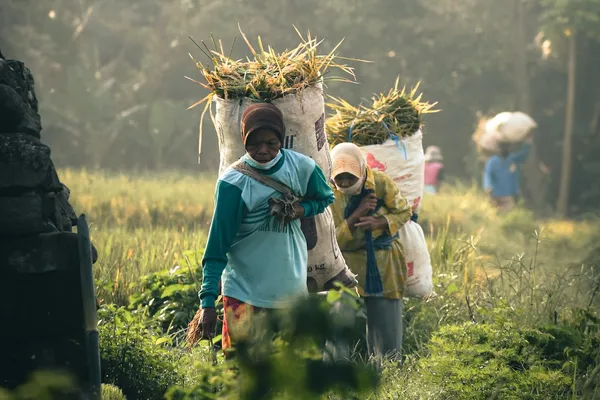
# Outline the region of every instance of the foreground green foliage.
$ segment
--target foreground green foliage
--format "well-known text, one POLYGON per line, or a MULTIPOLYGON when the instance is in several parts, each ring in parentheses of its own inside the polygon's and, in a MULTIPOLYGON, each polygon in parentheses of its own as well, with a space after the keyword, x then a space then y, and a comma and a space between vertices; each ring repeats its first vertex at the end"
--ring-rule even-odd
POLYGON ((79 393, 73 380, 69 375, 62 372, 50 371, 36 371, 30 376, 29 380, 14 390, 10 391, 0 388, 0 400, 34 400, 76 399, 79 393))
POLYGON ((126 400, 126 398, 121 389, 114 385, 106 384, 102 384, 102 400, 126 400))
POLYGON ((335 333, 340 340, 346 337, 349 331, 341 330, 331 317, 331 306, 340 302, 351 310, 359 311, 359 304, 355 294, 348 290, 332 291, 325 301, 316 296, 298 302, 290 312, 275 312, 257 316, 245 335, 236 344, 236 364, 229 364, 229 369, 218 366, 201 372, 200 384, 190 388, 173 388, 166 397, 171 400, 182 399, 206 399, 210 398, 231 399, 316 399, 327 393, 338 393, 343 396, 364 396, 377 387, 378 377, 374 367, 361 363, 336 363, 323 361, 326 339, 332 339, 335 333))
MULTIPOLYGON (((32 374, 28 382, 22 385, 12 392, 10 392, 0 389, 0 400, 39 400, 70 399, 76 400, 80 398, 80 394, 75 389, 76 386, 73 380, 68 374, 61 372, 39 371, 32 374)), ((102 384, 101 389, 102 393, 101 400, 127 400, 121 389, 114 385, 108 384, 102 384)))
POLYGON ((100 320, 99 325, 101 352, 102 382, 117 385, 128 398, 157 400, 162 399, 170 386, 180 384, 184 381, 180 371, 181 354, 167 350, 164 345, 165 339, 153 334, 151 322, 141 313, 131 313, 122 308, 118 309, 112 305, 99 311, 100 320))

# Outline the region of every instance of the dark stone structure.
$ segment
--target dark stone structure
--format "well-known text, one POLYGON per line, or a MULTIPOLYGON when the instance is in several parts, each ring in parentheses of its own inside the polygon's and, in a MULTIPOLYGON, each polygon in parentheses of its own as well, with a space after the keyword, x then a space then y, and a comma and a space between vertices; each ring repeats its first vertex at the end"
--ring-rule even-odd
MULTIPOLYGON (((0 364, 0 387, 12 388, 24 382, 32 371, 40 368, 65 370, 73 374, 83 388, 90 385, 89 351, 86 347, 85 311, 83 306, 86 294, 82 287, 81 238, 72 230, 77 224, 77 217, 69 202, 69 189, 61 183, 51 159, 51 150, 41 142, 41 123, 32 73, 21 61, 7 60, 0 54, 0 364)), ((97 253, 91 245, 93 263, 97 258, 97 253)))

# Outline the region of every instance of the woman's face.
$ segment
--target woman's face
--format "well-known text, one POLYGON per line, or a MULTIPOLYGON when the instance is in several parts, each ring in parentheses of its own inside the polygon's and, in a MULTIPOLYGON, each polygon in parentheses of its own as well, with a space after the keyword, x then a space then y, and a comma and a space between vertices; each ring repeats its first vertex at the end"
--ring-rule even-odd
POLYGON ((338 188, 344 189, 349 188, 356 184, 358 182, 359 178, 349 173, 341 173, 334 178, 335 183, 338 188))
POLYGON ((272 161, 277 155, 281 147, 281 143, 276 133, 267 129, 260 129, 251 133, 246 142, 245 148, 247 153, 257 162, 264 163, 272 161))

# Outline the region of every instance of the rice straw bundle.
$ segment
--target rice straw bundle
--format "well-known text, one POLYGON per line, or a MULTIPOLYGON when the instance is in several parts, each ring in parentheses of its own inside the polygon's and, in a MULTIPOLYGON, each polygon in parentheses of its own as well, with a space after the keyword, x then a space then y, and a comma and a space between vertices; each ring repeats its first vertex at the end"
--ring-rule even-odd
POLYGON ((241 35, 252 53, 253 58, 248 58, 244 61, 231 59, 231 51, 226 55, 221 40, 217 44, 213 38, 214 50, 209 49, 203 41, 202 46, 198 46, 206 56, 210 58, 212 66, 194 60, 199 68, 206 83, 202 83, 186 76, 186 78, 209 90, 210 94, 188 108, 188 110, 202 103, 206 102, 202 116, 207 111, 214 96, 225 99, 236 99, 246 97, 260 101, 269 102, 287 95, 294 94, 312 85, 325 81, 331 81, 354 82, 355 78, 353 68, 337 62, 338 59, 350 59, 338 57, 335 53, 343 40, 327 55, 318 55, 318 47, 322 42, 311 37, 309 33, 305 39, 296 28, 302 42, 296 48, 278 53, 269 46, 265 48, 260 37, 258 37, 258 51, 253 47, 241 30, 241 35), (337 69, 351 76, 352 80, 341 77, 327 77, 329 69, 337 69))
POLYGON ((327 132, 330 144, 334 145, 348 141, 349 134, 352 142, 360 146, 380 144, 387 140, 391 134, 401 137, 410 137, 422 127, 422 114, 439 112, 433 108, 438 102, 432 104, 421 101, 422 94, 417 95, 420 81, 409 93, 404 86, 400 91, 398 87, 399 79, 397 79, 393 88, 386 94, 382 93, 373 97, 371 107, 362 106, 356 107, 341 99, 333 98, 334 102, 327 105, 336 113, 327 120, 327 132))
POLYGON ((201 333, 200 321, 202 314, 202 308, 199 308, 193 318, 189 323, 186 335, 186 340, 190 349, 200 340, 202 331, 201 333))

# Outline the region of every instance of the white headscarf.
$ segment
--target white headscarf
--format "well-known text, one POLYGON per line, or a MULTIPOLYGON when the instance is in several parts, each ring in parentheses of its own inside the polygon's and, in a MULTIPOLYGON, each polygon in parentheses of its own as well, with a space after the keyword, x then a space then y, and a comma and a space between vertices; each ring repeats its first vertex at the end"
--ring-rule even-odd
POLYGON ((437 161, 439 162, 443 161, 443 158, 442 153, 440 148, 436 146, 428 146, 425 152, 425 162, 433 162, 437 161))
POLYGON ((349 173, 359 178, 356 184, 348 188, 343 188, 337 187, 339 191, 346 195, 356 195, 360 193, 366 179, 366 161, 359 147, 352 143, 342 143, 335 146, 331 151, 332 163, 332 177, 335 183, 335 177, 343 173, 349 173))

